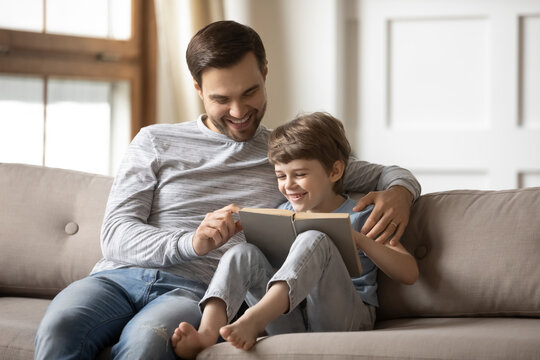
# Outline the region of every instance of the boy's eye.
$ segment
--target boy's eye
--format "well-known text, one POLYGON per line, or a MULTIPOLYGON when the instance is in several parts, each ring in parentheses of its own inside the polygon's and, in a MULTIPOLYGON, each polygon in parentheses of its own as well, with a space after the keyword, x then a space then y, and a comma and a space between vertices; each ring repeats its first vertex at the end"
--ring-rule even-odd
POLYGON ((297 177, 302 177, 306 175, 305 173, 298 173, 294 175, 297 177))
POLYGON ((284 175, 280 174, 276 174, 277 179, 281 179, 279 180, 284 179, 287 177, 284 175))

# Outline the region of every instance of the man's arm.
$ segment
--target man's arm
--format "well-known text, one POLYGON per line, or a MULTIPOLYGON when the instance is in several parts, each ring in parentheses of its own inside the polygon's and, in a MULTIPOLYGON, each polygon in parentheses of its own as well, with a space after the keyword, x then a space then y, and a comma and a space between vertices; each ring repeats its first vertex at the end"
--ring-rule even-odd
POLYGON ((374 208, 361 231, 370 238, 382 243, 389 240, 392 245, 397 245, 409 221, 411 204, 420 196, 421 190, 420 185, 410 171, 396 166, 384 166, 370 163, 351 158, 347 167, 345 182, 346 191, 353 192, 368 193, 358 203, 354 210, 358 211, 370 204, 374 204, 374 208))
POLYGON ((149 225, 148 221, 151 211, 153 200, 154 190, 158 182, 157 174, 159 167, 159 160, 156 156, 150 136, 143 129, 135 138, 130 145, 122 162, 110 193, 101 233, 101 245, 103 254, 106 259, 126 264, 148 267, 160 267, 177 264, 191 259, 197 256, 192 245, 194 230, 188 229, 164 229, 149 225))

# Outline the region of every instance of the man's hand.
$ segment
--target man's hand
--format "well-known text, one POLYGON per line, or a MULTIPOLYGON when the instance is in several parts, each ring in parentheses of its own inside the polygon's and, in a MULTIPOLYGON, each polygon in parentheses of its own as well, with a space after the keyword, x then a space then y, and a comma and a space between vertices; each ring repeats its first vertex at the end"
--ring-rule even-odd
POLYGON ((397 245, 404 232, 409 220, 411 206, 413 201, 413 195, 405 188, 401 186, 394 186, 383 191, 370 192, 359 200, 353 211, 359 211, 371 204, 374 204, 374 209, 362 228, 360 232, 377 242, 384 243, 390 239, 390 245, 397 245))
POLYGON ((233 213, 238 213, 241 208, 233 204, 232 204, 223 208, 207 214, 195 232, 193 239, 193 247, 195 251, 199 256, 204 255, 226 243, 231 237, 241 230, 241 227, 239 223, 234 221, 233 213))

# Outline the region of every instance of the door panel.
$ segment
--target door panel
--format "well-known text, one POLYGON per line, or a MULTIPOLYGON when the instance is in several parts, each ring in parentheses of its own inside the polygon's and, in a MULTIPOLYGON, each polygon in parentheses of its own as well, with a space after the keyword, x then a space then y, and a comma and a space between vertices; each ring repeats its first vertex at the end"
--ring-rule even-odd
POLYGON ((349 101, 357 106, 360 119, 355 147, 363 159, 384 164, 398 164, 413 171, 423 185, 423 193, 452 189, 499 189, 529 186, 540 186, 540 40, 540 0, 507 1, 501 0, 486 1, 380 0, 364 0, 353 5, 348 13, 357 15, 348 22, 358 22, 359 101, 349 101))

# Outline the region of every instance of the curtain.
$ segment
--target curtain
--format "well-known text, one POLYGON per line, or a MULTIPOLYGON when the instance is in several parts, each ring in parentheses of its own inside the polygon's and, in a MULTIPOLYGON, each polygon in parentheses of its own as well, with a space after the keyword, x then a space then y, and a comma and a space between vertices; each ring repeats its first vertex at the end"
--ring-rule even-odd
POLYGON ((158 44, 157 95, 157 123, 174 123, 195 120, 199 114, 204 112, 202 104, 193 86, 193 82, 185 61, 185 51, 192 36, 201 28, 207 24, 224 18, 223 0, 155 0, 158 44))

